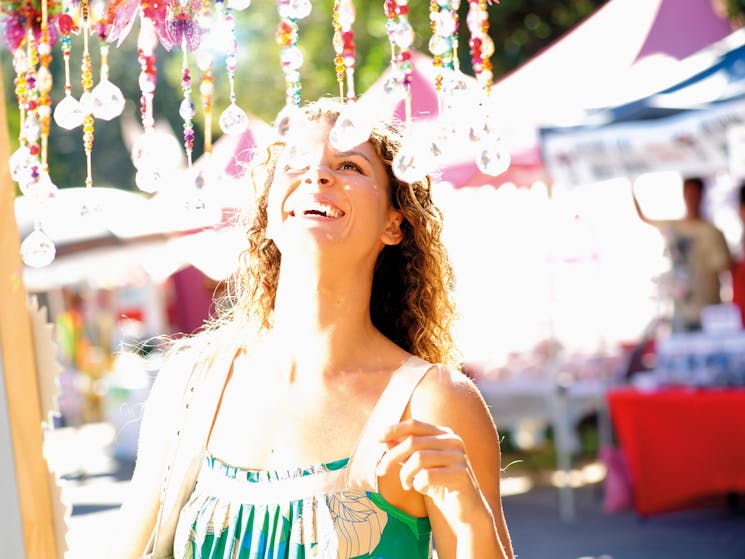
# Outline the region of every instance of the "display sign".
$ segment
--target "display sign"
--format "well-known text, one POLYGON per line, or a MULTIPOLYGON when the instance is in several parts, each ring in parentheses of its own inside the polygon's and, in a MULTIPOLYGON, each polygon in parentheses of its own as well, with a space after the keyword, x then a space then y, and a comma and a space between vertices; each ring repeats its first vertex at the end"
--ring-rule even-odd
POLYGON ((542 156, 546 167, 555 182, 569 185, 586 184, 618 177, 634 177, 644 173, 662 171, 676 171, 684 175, 709 175, 730 169, 733 133, 745 126, 745 98, 677 114, 671 117, 571 130, 546 129, 542 131, 542 156))

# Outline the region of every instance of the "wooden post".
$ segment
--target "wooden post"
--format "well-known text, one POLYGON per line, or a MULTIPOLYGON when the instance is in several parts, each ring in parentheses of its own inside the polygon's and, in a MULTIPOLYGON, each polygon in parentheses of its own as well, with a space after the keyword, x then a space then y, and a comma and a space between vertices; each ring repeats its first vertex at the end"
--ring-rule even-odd
POLYGON ((19 236, 14 210, 15 188, 9 172, 10 143, 6 117, 4 87, 0 75, 0 344, 10 437, 14 461, 26 559, 55 559, 57 555, 48 468, 42 453, 43 434, 41 408, 27 295, 23 284, 19 236))

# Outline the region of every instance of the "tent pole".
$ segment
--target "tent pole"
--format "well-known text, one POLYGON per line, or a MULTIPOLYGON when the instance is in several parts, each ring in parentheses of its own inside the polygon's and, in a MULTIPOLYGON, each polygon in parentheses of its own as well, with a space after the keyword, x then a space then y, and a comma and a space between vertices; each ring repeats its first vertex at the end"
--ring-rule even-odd
MULTIPOLYGON (((9 172, 10 143, 6 114, 4 87, 0 75, 0 344, 2 363, 2 373, 5 389, 11 449, 1 449, 3 453, 9 450, 14 459, 18 498, 26 558, 32 559, 55 559, 57 555, 51 493, 48 481, 49 471, 42 452, 43 437, 40 397, 27 295, 22 279, 19 236, 14 210, 15 188, 9 172)), ((16 534, 8 534, 11 539, 18 538, 16 534)))

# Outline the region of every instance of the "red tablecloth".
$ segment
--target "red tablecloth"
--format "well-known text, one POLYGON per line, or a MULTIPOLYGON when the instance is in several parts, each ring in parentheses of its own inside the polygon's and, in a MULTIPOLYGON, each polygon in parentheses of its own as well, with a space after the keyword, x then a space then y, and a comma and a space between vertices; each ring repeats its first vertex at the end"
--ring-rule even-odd
POLYGON ((609 391, 608 398, 612 420, 621 446, 627 457, 633 485, 635 508, 641 516, 685 507, 704 497, 732 492, 745 492, 745 389, 711 389, 703 390, 681 389, 666 389, 648 393, 627 389, 609 391))

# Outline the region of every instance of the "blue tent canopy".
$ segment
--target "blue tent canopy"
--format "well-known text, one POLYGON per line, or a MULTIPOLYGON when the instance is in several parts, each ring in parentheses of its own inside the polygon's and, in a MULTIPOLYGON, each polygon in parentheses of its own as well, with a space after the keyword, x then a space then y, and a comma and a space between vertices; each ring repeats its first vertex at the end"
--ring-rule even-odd
POLYGON ((710 174, 727 169, 731 166, 733 139, 745 138, 745 30, 739 30, 723 40, 680 62, 680 79, 674 84, 646 97, 621 105, 588 112, 584 119, 570 126, 540 128, 541 155, 545 166, 554 179, 566 183, 586 183, 619 176, 632 176, 651 171, 676 170, 682 173, 710 174))

